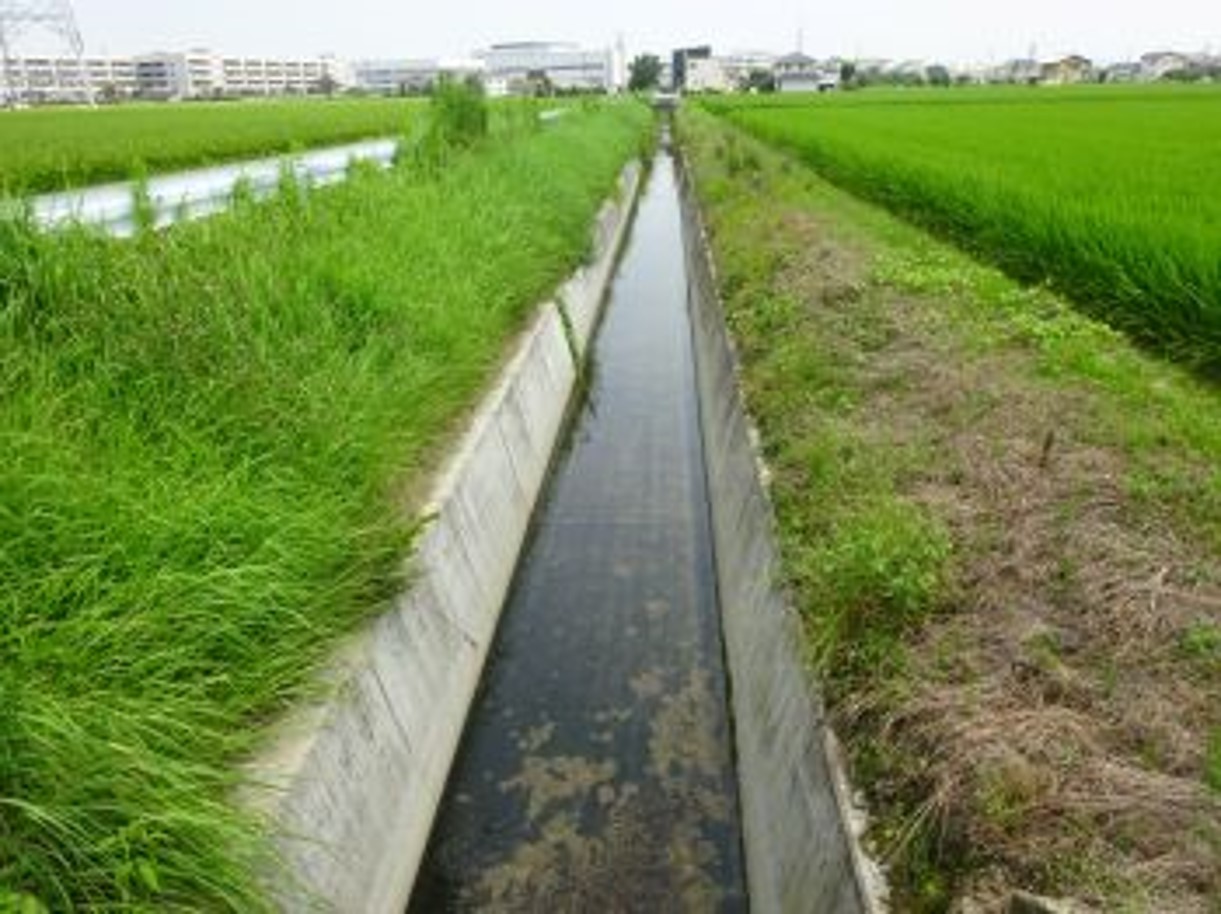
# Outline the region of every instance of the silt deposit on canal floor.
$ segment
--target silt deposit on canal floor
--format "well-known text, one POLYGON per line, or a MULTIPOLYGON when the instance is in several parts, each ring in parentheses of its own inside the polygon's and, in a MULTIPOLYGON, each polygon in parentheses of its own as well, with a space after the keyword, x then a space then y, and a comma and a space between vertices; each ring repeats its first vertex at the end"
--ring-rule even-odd
POLYGON ((594 347, 588 395, 560 455, 510 594, 483 684, 451 775, 410 911, 734 911, 746 908, 737 797, 689 320, 679 201, 673 160, 665 152, 658 157, 594 347))

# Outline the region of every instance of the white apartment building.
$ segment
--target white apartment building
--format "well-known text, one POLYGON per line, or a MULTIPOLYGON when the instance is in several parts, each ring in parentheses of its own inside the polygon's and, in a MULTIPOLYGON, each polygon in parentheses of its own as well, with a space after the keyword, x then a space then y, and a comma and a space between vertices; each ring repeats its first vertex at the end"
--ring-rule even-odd
POLYGON ((523 84, 541 74, 557 89, 597 91, 612 91, 615 87, 615 57, 610 49, 586 50, 573 43, 536 41, 494 44, 486 50, 476 52, 475 57, 485 63, 487 78, 504 80, 510 85, 523 84))
POLYGON ((224 74, 219 57, 206 51, 196 50, 183 53, 155 52, 134 58, 138 97, 157 100, 168 100, 217 97, 224 94, 224 74))
MULTIPOLYGON (((25 104, 88 101, 92 90, 89 63, 70 57, 28 56, 8 60, 4 66, 4 94, 6 99, 25 104)), ((108 72, 110 66, 99 63, 99 69, 108 72)), ((128 79, 134 78, 134 71, 129 69, 126 75, 128 79)))
POLYGON ((93 92, 101 98, 131 98, 137 94, 138 85, 134 58, 112 57, 91 57, 84 60, 93 92))
POLYGON ((81 102, 92 96, 102 101, 132 98, 159 100, 198 99, 243 96, 302 95, 344 88, 352 83, 346 66, 332 58, 293 59, 225 58, 203 49, 185 52, 158 52, 130 57, 89 57, 82 59, 55 57, 22 57, 9 60, 5 83, 10 98, 25 104, 81 102))
POLYGON ((224 94, 235 96, 304 95, 333 91, 350 86, 353 80, 351 67, 333 58, 287 59, 225 57, 221 61, 223 76, 224 94))

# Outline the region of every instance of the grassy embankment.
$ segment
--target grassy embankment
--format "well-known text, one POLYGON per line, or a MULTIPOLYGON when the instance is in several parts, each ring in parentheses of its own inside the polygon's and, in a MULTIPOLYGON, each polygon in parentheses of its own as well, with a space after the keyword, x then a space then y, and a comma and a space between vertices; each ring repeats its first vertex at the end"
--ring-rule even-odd
POLYGON ((1097 87, 1090 89, 1023 89, 856 93, 829 98, 728 100, 712 103, 714 109, 761 138, 794 151, 832 181, 942 233, 1027 282, 1048 282, 1094 315, 1213 377, 1221 377, 1221 154, 1221 92, 1214 87, 1097 87))
POLYGON ((10 195, 56 190, 153 173, 368 138, 404 134, 420 102, 385 99, 364 99, 132 105, 96 108, 55 108, 0 112, 0 191, 10 195))
POLYGON ((696 173, 750 409, 759 423, 789 585, 806 622, 810 655, 875 817, 870 839, 891 868, 899 910, 1003 910, 1016 890, 1071 897, 1106 911, 1212 912, 1221 893, 1221 395, 1182 370, 1136 351, 1124 337, 1078 313, 1047 289, 1027 287, 824 181, 796 159, 697 109, 681 115, 681 137, 696 173))
POLYGON ((578 110, 547 128, 500 132, 471 151, 382 173, 360 173, 341 186, 305 195, 290 188, 266 206, 240 202, 233 213, 119 243, 83 232, 43 235, 9 224, 0 231, 0 537, 0 908, 260 911, 262 902, 251 875, 265 853, 258 826, 228 803, 239 781, 234 762, 259 745, 260 725, 299 697, 336 640, 380 607, 398 585, 413 523, 404 493, 418 489, 448 435, 494 372, 507 341, 559 279, 588 252, 590 220, 626 160, 641 149, 651 119, 643 107, 629 103, 578 110))

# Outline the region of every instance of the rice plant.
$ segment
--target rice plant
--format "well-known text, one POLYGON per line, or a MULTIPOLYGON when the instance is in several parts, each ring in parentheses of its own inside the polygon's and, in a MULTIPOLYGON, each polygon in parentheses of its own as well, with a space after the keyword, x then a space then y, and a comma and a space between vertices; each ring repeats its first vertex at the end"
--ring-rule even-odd
POLYGON ((1211 86, 1155 89, 1003 90, 859 93, 841 97, 719 102, 710 106, 761 138, 792 150, 830 179, 949 236, 1026 281, 1051 283, 1097 317, 1214 378, 1221 374, 1221 92, 1211 86))
POLYGON ((128 178, 136 171, 157 172, 286 152, 300 148, 406 133, 420 102, 395 99, 345 99, 208 103, 181 105, 151 104, 97 108, 53 108, 0 112, 0 191, 10 195, 47 191, 128 178))

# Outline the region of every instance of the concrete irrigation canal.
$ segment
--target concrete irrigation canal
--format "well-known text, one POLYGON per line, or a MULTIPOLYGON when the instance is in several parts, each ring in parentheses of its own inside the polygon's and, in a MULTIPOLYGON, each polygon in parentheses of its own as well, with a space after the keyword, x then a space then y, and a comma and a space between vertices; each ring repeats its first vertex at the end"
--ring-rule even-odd
POLYGON ((668 154, 655 162, 594 348, 589 391, 543 500, 503 616, 484 685, 458 757, 411 907, 412 912, 459 910, 743 910, 745 897, 738 810, 696 389, 676 177, 668 154))
POLYGON ((332 697, 288 722, 275 746, 253 766, 270 790, 261 805, 280 823, 278 845, 293 877, 275 888, 285 910, 400 911, 822 912, 852 914, 875 910, 874 872, 859 852, 831 735, 800 658, 798 623, 783 597, 771 516, 696 206, 680 162, 663 147, 646 179, 631 165, 595 225, 593 257, 539 310, 437 483, 413 560, 413 583, 402 599, 343 654, 332 697), (643 183, 634 229, 627 231, 643 183))

